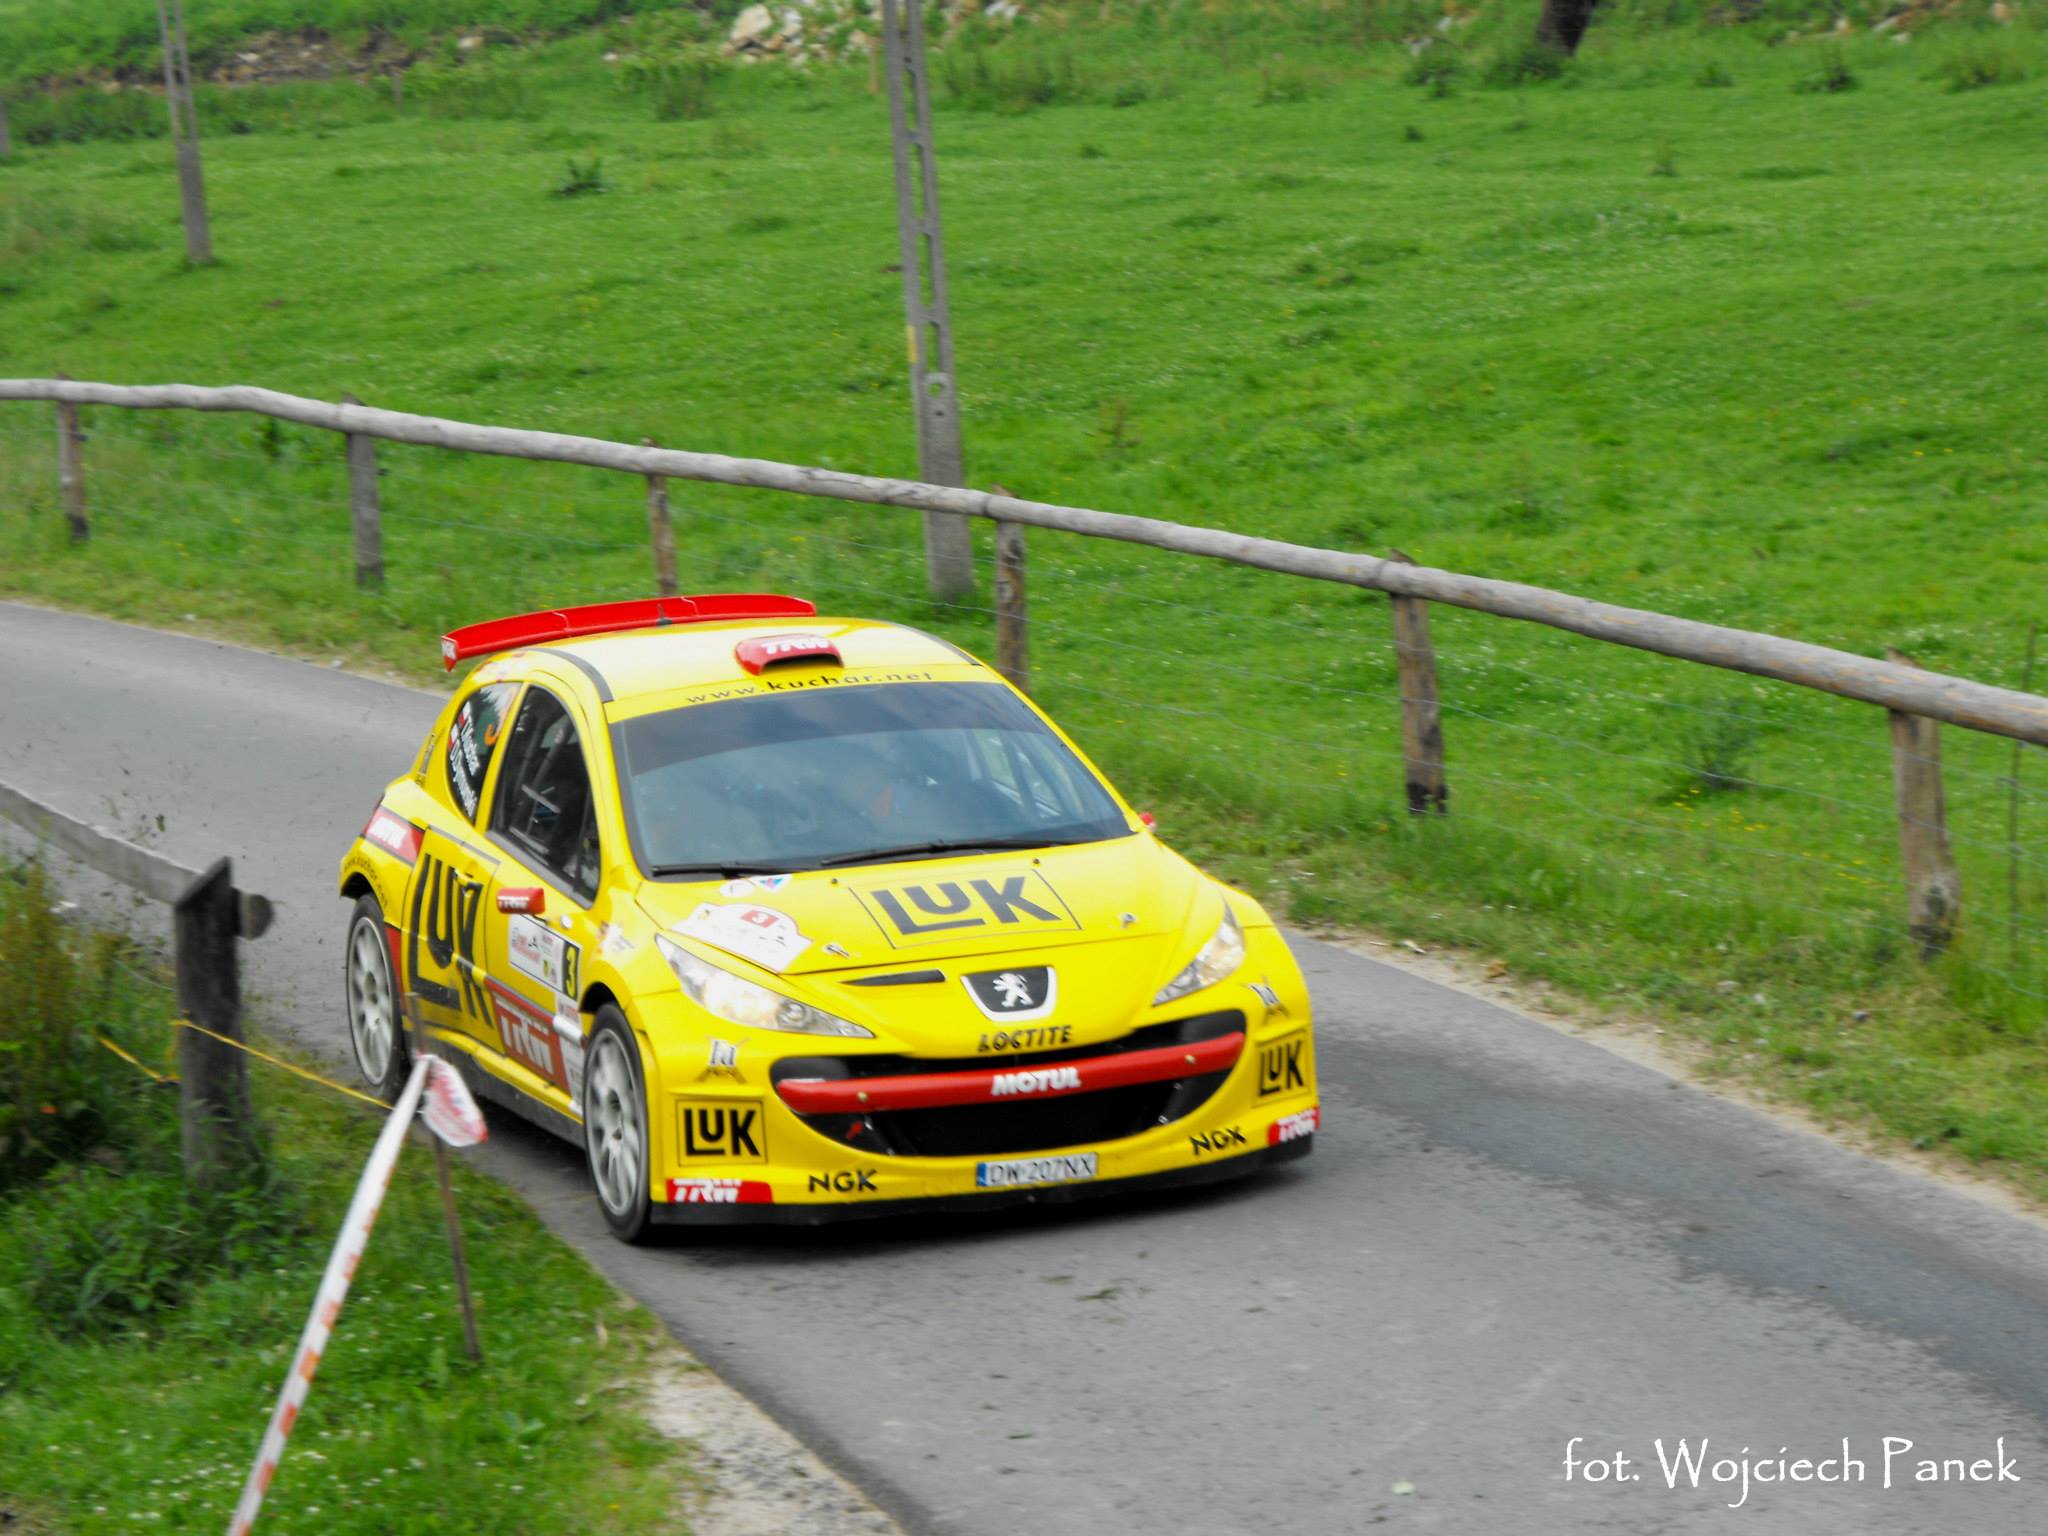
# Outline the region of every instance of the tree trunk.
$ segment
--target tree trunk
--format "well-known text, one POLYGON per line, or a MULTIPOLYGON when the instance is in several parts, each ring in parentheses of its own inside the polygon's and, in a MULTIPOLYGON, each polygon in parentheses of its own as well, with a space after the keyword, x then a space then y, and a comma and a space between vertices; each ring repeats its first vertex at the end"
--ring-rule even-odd
POLYGON ((1535 35, 1536 45, 1554 49, 1568 56, 1575 54, 1591 21, 1598 0, 1545 0, 1535 35))
POLYGON ((0 161, 11 157, 12 145, 6 110, 6 104, 4 96, 0 96, 0 161))

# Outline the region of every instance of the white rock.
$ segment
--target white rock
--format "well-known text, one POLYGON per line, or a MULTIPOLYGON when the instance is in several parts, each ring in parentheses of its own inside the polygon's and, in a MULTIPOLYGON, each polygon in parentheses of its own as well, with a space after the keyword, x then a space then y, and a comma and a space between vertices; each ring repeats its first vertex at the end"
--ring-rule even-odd
POLYGON ((458 50, 466 52, 476 50, 484 46, 484 39, 479 35, 472 34, 461 37, 458 43, 458 50))
POLYGON ((774 28, 776 20, 766 5, 756 4, 748 7, 737 16, 729 34, 729 42, 736 47, 758 42, 768 36, 774 28))

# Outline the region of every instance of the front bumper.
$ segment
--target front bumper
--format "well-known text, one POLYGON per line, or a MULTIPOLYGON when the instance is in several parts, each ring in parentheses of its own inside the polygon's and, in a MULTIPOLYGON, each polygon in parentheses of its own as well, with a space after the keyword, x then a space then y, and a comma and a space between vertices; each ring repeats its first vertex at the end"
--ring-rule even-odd
POLYGON ((778 1055, 762 1059, 753 1040, 724 1050, 678 1034, 654 1055, 653 1219, 664 1222, 809 1224, 926 1210, 976 1210, 1020 1203, 1055 1202, 1236 1178, 1305 1154, 1319 1125, 1310 1005, 1299 974, 1275 936, 1248 980, 1195 1001, 1187 1016, 1142 1025, 1111 1041, 943 1061, 869 1049, 820 1054, 821 1042, 777 1039, 778 1055))
POLYGON ((781 1204, 755 1202, 655 1203, 650 1212, 655 1223, 670 1225, 737 1225, 760 1224, 808 1226, 924 1214, 971 1213, 1028 1204, 1066 1204, 1094 1198, 1149 1193, 1240 1179, 1310 1155, 1314 1139, 1313 1132, 1245 1154, 1151 1173, 1069 1183, 909 1197, 781 1204))

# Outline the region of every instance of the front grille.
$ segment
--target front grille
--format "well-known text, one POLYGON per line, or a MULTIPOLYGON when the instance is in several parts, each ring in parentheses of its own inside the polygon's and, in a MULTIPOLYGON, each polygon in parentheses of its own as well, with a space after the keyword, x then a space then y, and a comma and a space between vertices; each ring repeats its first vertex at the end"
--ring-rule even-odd
MULTIPOLYGON (((805 1124, 833 1139, 879 1155, 912 1156, 1005 1155, 1128 1138, 1188 1115, 1216 1092, 1228 1073, 1211 1073, 1196 1077, 1071 1094, 1055 1098, 846 1115, 802 1115, 805 1124)), ((1113 1042, 1012 1055, 935 1059, 892 1054, 784 1060, 773 1067, 771 1078, 814 1077, 833 1079, 928 1074, 965 1070, 1028 1068, 1214 1038, 1246 1029, 1244 1014, 1227 1010, 1146 1027, 1113 1042)))

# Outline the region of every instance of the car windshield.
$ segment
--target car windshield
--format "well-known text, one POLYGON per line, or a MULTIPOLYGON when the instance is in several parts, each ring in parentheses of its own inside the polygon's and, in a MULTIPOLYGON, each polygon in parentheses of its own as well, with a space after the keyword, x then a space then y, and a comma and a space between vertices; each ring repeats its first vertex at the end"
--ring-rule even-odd
POLYGON ((1069 748, 1007 688, 993 682, 865 685, 761 696, 689 706, 627 721, 617 728, 620 781, 636 854, 645 873, 690 878, 856 864, 872 856, 934 856, 953 849, 1048 846, 1126 836, 1130 827, 1109 794, 1069 748))

